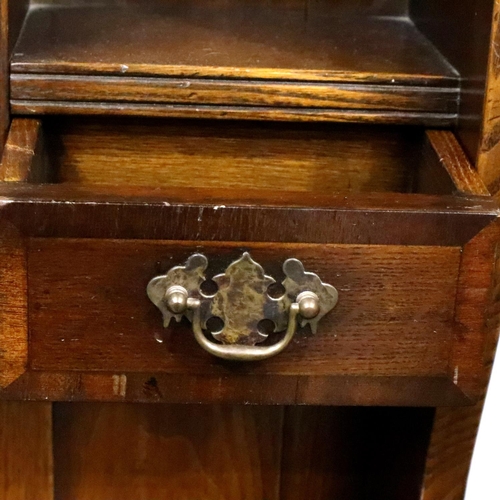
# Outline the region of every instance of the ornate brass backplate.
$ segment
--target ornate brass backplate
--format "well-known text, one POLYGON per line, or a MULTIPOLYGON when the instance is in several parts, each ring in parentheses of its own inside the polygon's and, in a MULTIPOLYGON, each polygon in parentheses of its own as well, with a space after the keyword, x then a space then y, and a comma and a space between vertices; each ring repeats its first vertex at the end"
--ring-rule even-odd
POLYGON ((196 338, 202 347, 218 357, 236 360, 264 359, 276 354, 286 347, 295 333, 297 318, 303 327, 309 324, 313 333, 317 330, 318 321, 334 308, 338 300, 338 292, 333 286, 323 283, 317 275, 306 271, 298 259, 288 259, 282 267, 286 277, 282 284, 285 291, 282 297, 274 298, 268 294, 269 286, 276 283, 275 279, 265 274, 264 269, 252 259, 249 253, 244 253, 241 258, 229 265, 225 272, 212 278, 219 288, 212 296, 202 294, 201 285, 207 279, 205 273, 208 266, 208 259, 203 254, 193 254, 184 265, 172 268, 165 275, 154 278, 147 287, 148 296, 163 314, 164 326, 168 326, 174 317, 178 323, 184 315, 192 323, 196 338), (254 347, 267 339, 268 335, 260 326, 263 320, 271 320, 274 325, 274 332, 288 331, 281 341, 271 346, 254 347), (210 334, 218 343, 211 343, 203 333, 208 320, 213 317, 220 318, 224 325, 220 331, 210 334))

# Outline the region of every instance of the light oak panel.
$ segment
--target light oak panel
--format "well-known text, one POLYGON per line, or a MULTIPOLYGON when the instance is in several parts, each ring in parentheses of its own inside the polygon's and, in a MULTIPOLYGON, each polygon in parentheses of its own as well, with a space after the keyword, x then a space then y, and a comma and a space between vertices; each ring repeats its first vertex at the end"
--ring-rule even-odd
POLYGON ((419 153, 421 134, 412 130, 363 128, 322 126, 233 124, 228 123, 163 121, 145 122, 118 121, 114 120, 107 124, 93 120, 79 120, 48 121, 46 129, 54 163, 59 166, 59 180, 85 186, 116 185, 161 187, 220 188, 309 192, 317 194, 339 191, 403 191, 408 190, 419 153))

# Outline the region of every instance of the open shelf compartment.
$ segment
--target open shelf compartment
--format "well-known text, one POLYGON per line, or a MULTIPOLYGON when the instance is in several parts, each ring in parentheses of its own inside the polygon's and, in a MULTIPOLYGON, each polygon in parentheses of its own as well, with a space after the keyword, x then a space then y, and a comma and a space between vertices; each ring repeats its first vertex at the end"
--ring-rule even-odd
POLYGON ((374 10, 373 2, 356 2, 351 8, 343 1, 265 3, 240 1, 208 3, 167 1, 139 2, 74 2, 59 0, 32 4, 12 58, 12 108, 15 113, 51 113, 122 114, 229 117, 308 120, 363 121, 449 125, 456 119, 459 99, 459 74, 405 15, 404 2, 392 2, 394 11, 374 10))

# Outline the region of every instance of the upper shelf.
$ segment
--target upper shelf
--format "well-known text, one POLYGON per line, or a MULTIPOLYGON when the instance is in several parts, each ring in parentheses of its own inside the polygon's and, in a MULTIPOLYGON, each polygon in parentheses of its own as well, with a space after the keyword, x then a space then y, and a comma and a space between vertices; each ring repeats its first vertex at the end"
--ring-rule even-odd
POLYGON ((247 114, 251 118, 284 118, 448 124, 456 118, 459 95, 459 74, 407 18, 366 16, 335 17, 326 13, 305 15, 303 10, 272 6, 237 7, 187 6, 164 3, 153 6, 130 5, 69 7, 58 5, 31 8, 12 58, 12 106, 14 112, 72 112, 129 114, 180 115, 206 114, 210 116, 247 114))

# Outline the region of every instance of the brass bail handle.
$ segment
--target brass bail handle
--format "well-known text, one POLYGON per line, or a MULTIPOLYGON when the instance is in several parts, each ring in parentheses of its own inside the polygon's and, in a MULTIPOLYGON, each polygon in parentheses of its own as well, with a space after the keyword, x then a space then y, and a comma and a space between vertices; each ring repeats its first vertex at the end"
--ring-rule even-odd
POLYGON ((232 263, 224 273, 213 278, 219 289, 213 296, 204 295, 199 288, 205 279, 205 271, 208 266, 208 259, 200 254, 195 254, 189 258, 185 266, 174 267, 165 275, 154 278, 149 284, 147 291, 149 298, 163 313, 165 327, 169 326, 171 319, 181 320, 183 316, 192 322, 195 339, 202 348, 216 357, 233 361, 257 361, 267 359, 280 353, 290 344, 297 330, 298 323, 302 326, 309 324, 315 334, 318 321, 335 307, 338 300, 338 292, 333 286, 322 283, 317 275, 305 271, 301 261, 289 258, 282 267, 287 278, 282 283, 286 293, 280 298, 271 298, 268 293, 268 287, 276 281, 265 274, 263 268, 246 253, 240 259, 232 263), (259 323, 264 319, 272 320, 275 332, 285 332, 281 340, 271 345, 257 346, 269 336, 259 330, 259 323), (223 320, 225 328, 211 334, 217 343, 208 339, 204 332, 207 322, 213 316, 223 320))

